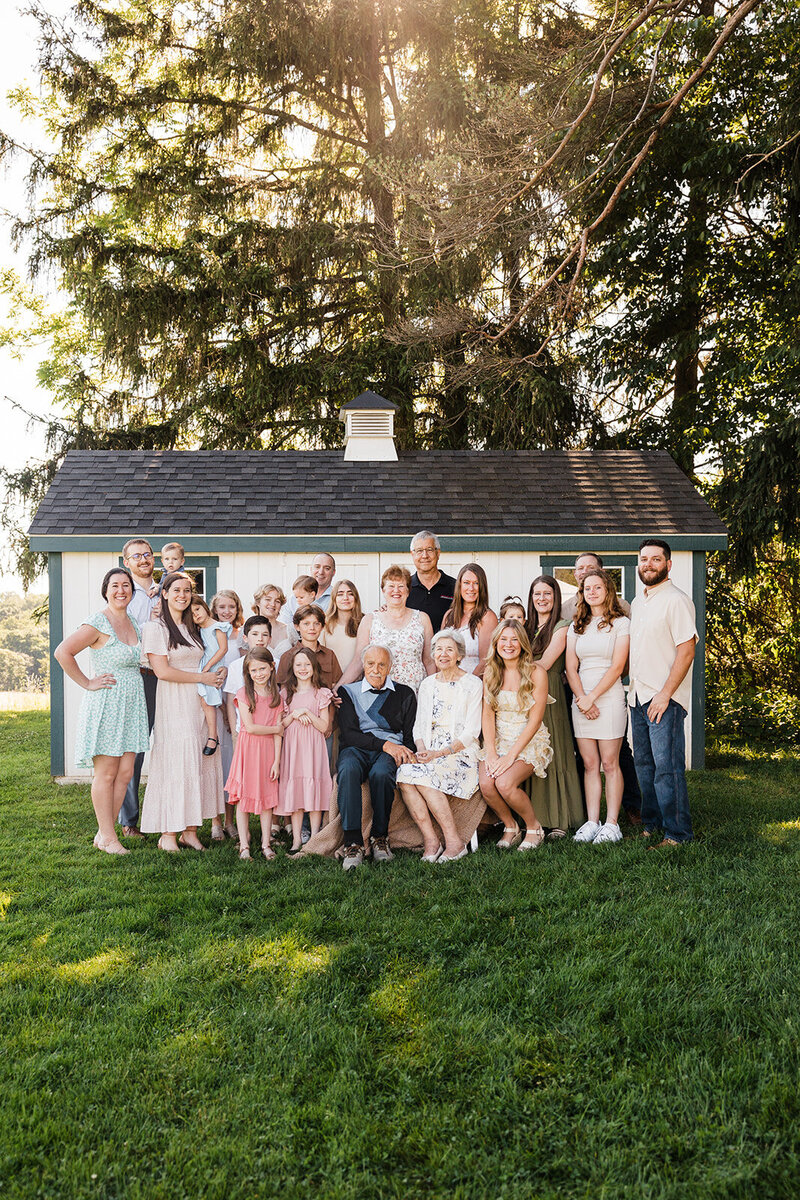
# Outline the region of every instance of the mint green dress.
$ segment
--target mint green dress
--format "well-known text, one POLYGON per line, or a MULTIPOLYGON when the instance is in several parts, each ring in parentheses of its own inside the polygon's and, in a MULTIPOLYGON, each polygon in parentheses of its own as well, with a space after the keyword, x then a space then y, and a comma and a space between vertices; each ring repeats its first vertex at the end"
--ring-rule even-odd
POLYGON ((84 622, 108 636, 108 641, 98 649, 90 649, 93 675, 113 674, 117 681, 114 686, 84 693, 78 719, 75 748, 75 762, 77 767, 92 767, 94 756, 105 755, 117 757, 127 752, 143 753, 150 747, 144 687, 140 670, 141 658, 141 633, 135 621, 130 618, 137 636, 136 646, 130 646, 119 640, 105 614, 97 611, 84 622))

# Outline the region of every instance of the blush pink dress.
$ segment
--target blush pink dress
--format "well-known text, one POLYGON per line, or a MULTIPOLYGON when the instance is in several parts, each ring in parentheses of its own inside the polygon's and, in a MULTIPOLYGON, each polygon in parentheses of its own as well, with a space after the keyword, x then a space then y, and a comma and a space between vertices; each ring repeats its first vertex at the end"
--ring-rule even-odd
MULTIPOLYGON (((221 755, 203 756, 202 751, 206 736, 206 725, 195 683, 158 680, 156 710, 148 779, 141 811, 140 827, 144 833, 179 833, 188 827, 200 827, 207 818, 215 818, 224 812, 221 755)), ((167 656, 169 666, 184 672, 198 673, 203 648, 192 641, 182 627, 181 632, 190 644, 169 649, 167 628, 160 620, 151 620, 143 627, 141 652, 167 656)))
MULTIPOLYGON (((333 787, 325 738, 321 732, 312 726, 293 721, 284 732, 280 770, 278 815, 288 815, 297 811, 329 811, 333 787)), ((321 717, 332 702, 333 694, 328 687, 295 694, 287 706, 289 712, 305 709, 321 717)))
MULTIPOLYGON (((239 803, 245 812, 259 814, 276 808, 279 798, 279 784, 270 774, 275 758, 275 735, 251 734, 242 726, 238 736, 230 770, 225 786, 232 803, 239 803)), ((269 727, 278 725, 284 710, 283 701, 276 707, 271 707, 269 697, 256 696, 256 704, 252 717, 255 724, 269 727)), ((246 691, 243 686, 235 695, 235 704, 240 711, 248 706, 246 691)))

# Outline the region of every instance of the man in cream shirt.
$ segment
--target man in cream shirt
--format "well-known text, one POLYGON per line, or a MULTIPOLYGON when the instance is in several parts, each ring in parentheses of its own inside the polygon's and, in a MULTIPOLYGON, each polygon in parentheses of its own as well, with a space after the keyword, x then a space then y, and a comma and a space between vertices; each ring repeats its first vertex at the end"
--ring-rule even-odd
POLYGON ((671 551, 668 543, 658 538, 647 538, 640 544, 638 573, 645 591, 634 599, 631 615, 629 698, 636 768, 642 795, 642 822, 645 837, 661 827, 664 836, 658 847, 670 847, 690 841, 693 836, 685 774, 685 746, 684 723, 691 697, 692 668, 697 638, 694 606, 690 598, 670 581, 671 551))

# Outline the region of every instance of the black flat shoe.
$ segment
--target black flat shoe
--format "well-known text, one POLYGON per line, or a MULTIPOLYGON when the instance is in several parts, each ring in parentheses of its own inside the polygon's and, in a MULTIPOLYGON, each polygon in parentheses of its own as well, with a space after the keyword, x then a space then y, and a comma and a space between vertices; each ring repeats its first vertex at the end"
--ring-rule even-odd
POLYGON ((210 737, 206 739, 206 744, 203 748, 202 752, 204 756, 212 756, 216 751, 219 745, 219 739, 210 737), (211 745, 208 743, 214 743, 211 745))

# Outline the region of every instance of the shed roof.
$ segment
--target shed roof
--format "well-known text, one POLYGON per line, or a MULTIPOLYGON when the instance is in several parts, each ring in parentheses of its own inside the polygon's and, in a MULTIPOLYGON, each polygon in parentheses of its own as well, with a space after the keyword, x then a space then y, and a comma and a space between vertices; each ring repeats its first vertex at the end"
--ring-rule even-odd
POLYGON ((192 535, 221 536, 233 534, 383 537, 409 535, 426 526, 445 536, 590 536, 659 534, 665 537, 690 534, 725 539, 725 527, 667 453, 640 451, 400 451, 398 462, 345 462, 341 451, 168 451, 70 451, 38 509, 29 531, 35 548, 54 548, 59 538, 127 537, 136 532, 177 537, 192 535))
POLYGON ((368 389, 352 400, 342 406, 340 412, 359 410, 371 411, 378 410, 395 411, 399 409, 399 405, 368 389))

